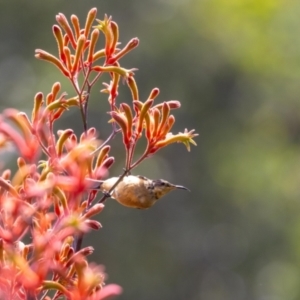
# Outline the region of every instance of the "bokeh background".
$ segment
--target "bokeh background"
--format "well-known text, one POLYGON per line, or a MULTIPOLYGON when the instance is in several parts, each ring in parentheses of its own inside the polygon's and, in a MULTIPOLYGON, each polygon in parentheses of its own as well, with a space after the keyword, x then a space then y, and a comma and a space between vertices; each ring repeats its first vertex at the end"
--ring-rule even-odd
MULTIPOLYGON (((55 81, 60 80, 68 92, 73 94, 67 82, 52 65, 34 59, 34 49, 41 48, 56 54, 56 45, 51 32, 56 13, 77 14, 83 22, 89 9, 97 6, 99 19, 107 12, 119 25, 123 45, 132 37, 140 38, 140 46, 122 61, 126 68, 138 67, 136 77, 144 101, 153 87, 161 89, 159 100, 179 99, 183 107, 175 112, 177 122, 174 131, 179 131, 185 128, 195 129, 201 134, 196 140, 198 144, 189 154, 182 144, 173 145, 161 151, 150 160, 144 162, 135 172, 153 178, 162 178, 189 187, 192 192, 188 194, 183 191, 173 192, 149 210, 142 211, 127 209, 110 200, 99 217, 103 227, 99 232, 92 232, 84 241, 86 245, 93 245, 96 250, 91 259, 104 265, 109 276, 108 281, 120 284, 125 290, 119 299, 214 300, 287 300, 300 299, 300 79, 300 2, 285 0, 126 0, 104 0, 40 1, 0 0, 0 108, 13 107, 30 112, 34 94, 38 91, 48 92, 55 81)), ((103 140, 110 132, 107 113, 108 107, 104 96, 97 92, 102 88, 99 82, 90 104, 90 125, 97 127, 103 140)), ((118 175, 122 172, 124 154, 120 151, 121 139, 117 138, 113 141, 116 163, 110 175, 118 175)), ((70 111, 60 124, 62 128, 74 127, 79 133, 82 128, 76 111, 70 111)), ((1 161, 11 165, 16 153, 1 154, 1 161)), ((130 98, 125 86, 119 100, 126 101, 130 98)))

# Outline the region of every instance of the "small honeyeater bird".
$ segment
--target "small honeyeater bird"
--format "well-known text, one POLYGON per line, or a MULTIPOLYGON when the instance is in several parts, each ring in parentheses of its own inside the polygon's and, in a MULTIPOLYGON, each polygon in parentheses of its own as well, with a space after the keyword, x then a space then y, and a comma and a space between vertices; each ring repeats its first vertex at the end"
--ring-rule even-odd
MULTIPOLYGON (((156 203, 156 201, 171 191, 177 189, 182 189, 190 191, 186 187, 179 185, 175 185, 161 179, 156 180, 152 180, 147 178, 143 176, 138 176, 130 175, 124 177, 113 190, 110 196, 121 204, 128 207, 141 209, 145 209, 150 207, 156 203)), ((119 179, 119 177, 113 177, 103 181, 98 181, 98 185, 97 189, 101 190, 103 193, 107 193, 119 179)))

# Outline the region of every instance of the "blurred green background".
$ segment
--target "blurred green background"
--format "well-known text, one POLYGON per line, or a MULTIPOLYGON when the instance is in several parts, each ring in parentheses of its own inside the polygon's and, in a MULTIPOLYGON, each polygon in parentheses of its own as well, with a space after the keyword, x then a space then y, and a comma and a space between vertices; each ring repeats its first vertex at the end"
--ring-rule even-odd
MULTIPOLYGON (((214 300, 287 300, 300 299, 300 127, 300 2, 277 0, 132 0, 40 1, 0 0, 0 110, 10 107, 31 111, 33 95, 38 91, 48 93, 54 81, 61 80, 71 95, 70 86, 52 65, 34 59, 34 51, 37 47, 56 54, 56 45, 50 29, 58 12, 79 15, 83 24, 86 14, 91 7, 98 7, 98 18, 103 18, 104 13, 110 14, 120 27, 120 40, 124 46, 131 37, 140 38, 140 46, 122 61, 125 68, 139 68, 136 76, 141 96, 144 101, 153 87, 159 87, 161 91, 158 101, 177 99, 181 101, 182 109, 175 111, 176 121, 174 132, 193 127, 201 135, 195 139, 198 144, 189 154, 182 144, 172 145, 141 165, 135 173, 154 178, 162 178, 191 188, 191 194, 180 191, 173 192, 149 210, 143 211, 127 209, 110 200, 99 217, 103 227, 99 232, 92 232, 84 241, 86 245, 93 245, 96 250, 90 259, 106 266, 109 282, 119 283, 125 290, 119 299, 214 300)), ((104 96, 97 93, 102 87, 99 83, 91 100, 90 109, 90 125, 96 127, 104 140, 110 132, 107 113, 108 107, 104 96)), ((116 138, 113 143, 116 163, 110 174, 116 176, 122 172, 123 154, 119 151, 122 139, 116 138)), ((61 124, 62 128, 74 127, 79 133, 81 125, 75 111, 70 111, 61 124)), ((129 93, 123 86, 119 101, 128 101, 129 93)), ((12 159, 12 154, 1 156, 2 161, 12 159)))

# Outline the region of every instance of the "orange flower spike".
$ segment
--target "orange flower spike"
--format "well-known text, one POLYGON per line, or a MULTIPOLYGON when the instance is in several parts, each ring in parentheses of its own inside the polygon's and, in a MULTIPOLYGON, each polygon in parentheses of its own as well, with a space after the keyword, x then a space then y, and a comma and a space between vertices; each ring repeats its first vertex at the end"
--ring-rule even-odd
MULTIPOLYGON (((74 254, 75 253, 74 248, 70 247, 68 252, 67 254, 68 262, 69 260, 74 254)), ((68 275, 67 273, 67 278, 71 278, 74 273, 74 272, 71 271, 73 270, 69 270, 68 275)), ((73 243, 74 239, 71 240, 73 241, 68 242, 71 244, 73 243)))
POLYGON ((63 248, 61 249, 58 261, 63 262, 61 263, 65 263, 68 259, 68 254, 71 246, 69 245, 71 244, 65 244, 61 247, 63 248))
POLYGON ((111 167, 115 160, 114 157, 110 157, 106 158, 103 162, 101 167, 106 168, 104 169, 109 169, 111 167))
POLYGON ((153 126, 153 118, 152 120, 149 114, 150 113, 146 113, 145 118, 145 124, 146 122, 145 131, 147 140, 150 142, 152 138, 153 126))
POLYGON ((31 120, 34 124, 39 116, 40 109, 43 104, 44 100, 44 96, 42 92, 40 92, 36 94, 34 98, 34 106, 32 112, 31 120))
POLYGON ((103 227, 101 226, 103 225, 99 224, 101 223, 95 220, 87 220, 85 221, 84 222, 84 223, 87 227, 92 229, 94 230, 98 230, 103 227))
POLYGON ((81 211, 79 212, 83 212, 87 209, 88 205, 88 201, 87 200, 83 200, 85 201, 81 202, 80 207, 78 209, 81 211))
POLYGON ((62 207, 65 214, 67 214, 69 211, 67 199, 65 193, 56 185, 54 185, 52 192, 55 197, 59 202, 58 205, 59 203, 62 207))
MULTIPOLYGON (((98 193, 98 191, 96 190, 90 190, 88 194, 88 198, 87 201, 89 204, 93 202, 96 197, 98 193)), ((102 175, 101 177, 103 177, 102 175)))
POLYGON ((87 133, 83 132, 80 136, 80 142, 95 140, 96 139, 95 135, 96 137, 96 129, 93 127, 92 127, 88 129, 87 133))
POLYGON ((12 185, 15 186, 19 186, 23 185, 24 180, 31 175, 32 177, 33 172, 31 172, 30 165, 27 165, 24 159, 24 158, 21 157, 17 159, 18 169, 11 181, 12 185))
POLYGON ((154 99, 159 95, 160 91, 158 88, 153 88, 149 96, 149 99, 154 99))
POLYGON ((56 20, 59 24, 64 30, 70 41, 73 48, 76 49, 76 42, 71 28, 67 20, 67 19, 64 14, 60 13, 56 16, 56 20))
POLYGON ((56 152, 59 158, 63 154, 63 150, 65 143, 70 136, 74 133, 73 130, 69 129, 62 131, 58 131, 59 137, 56 144, 56 152))
POLYGON ((94 252, 94 248, 90 246, 83 248, 78 251, 72 255, 69 259, 70 260, 66 263, 66 267, 68 268, 70 267, 75 263, 81 263, 83 267, 87 266, 87 262, 86 262, 84 257, 85 257, 92 254, 94 252))
POLYGON ((62 115, 64 111, 69 109, 72 106, 77 106, 78 108, 79 104, 78 97, 76 96, 72 98, 66 99, 64 99, 64 98, 66 94, 62 94, 59 99, 54 102, 58 102, 62 105, 59 107, 57 107, 57 109, 52 116, 51 120, 53 121, 57 119, 62 115))
POLYGON ((94 27, 102 31, 103 31, 104 34, 106 39, 105 46, 105 54, 108 58, 112 54, 111 51, 111 47, 113 43, 113 39, 114 39, 112 30, 110 24, 111 20, 110 16, 109 19, 105 13, 104 19, 103 21, 98 19, 96 21, 100 24, 94 27))
POLYGON ((94 216, 95 215, 99 214, 104 208, 104 204, 100 203, 96 203, 98 204, 93 205, 83 216, 84 219, 88 219, 94 216))
POLYGON ((143 103, 142 102, 138 100, 134 100, 133 103, 134 109, 136 113, 136 116, 139 116, 141 110, 143 106, 143 103))
POLYGON ((64 76, 69 77, 69 72, 62 63, 61 61, 54 56, 47 52, 40 49, 36 49, 35 52, 35 57, 39 59, 45 60, 53 64, 62 72, 64 76))
POLYGON ((74 148, 75 147, 76 147, 78 143, 77 136, 74 134, 72 134, 67 141, 66 145, 67 147, 67 151, 69 152, 73 150, 74 148))
POLYGON ((154 123, 153 121, 153 130, 152 135, 155 139, 156 138, 158 130, 159 125, 159 121, 161 117, 161 113, 160 112, 157 108, 153 108, 152 111, 154 123))
POLYGON ((130 141, 132 134, 132 128, 133 118, 131 109, 129 105, 125 103, 123 103, 122 102, 121 107, 124 112, 128 123, 127 132, 127 137, 130 141))
POLYGON ((88 13, 84 29, 84 34, 87 39, 90 32, 92 25, 92 24, 94 21, 96 17, 97 12, 97 8, 92 8, 88 13))
POLYGON ((119 29, 117 23, 113 21, 111 21, 110 24, 110 26, 112 34, 112 42, 110 46, 110 55, 113 55, 116 49, 118 43, 119 37, 119 29))
POLYGON ((95 166, 94 171, 101 166, 103 162, 108 156, 108 154, 111 148, 109 145, 107 145, 103 147, 100 151, 97 157, 97 158, 95 166))
POLYGON ((112 107, 116 106, 115 105, 115 100, 118 95, 118 91, 120 78, 120 75, 116 73, 113 73, 112 78, 114 79, 111 82, 111 84, 108 91, 110 95, 109 98, 109 102, 112 107))
POLYGON ((128 122, 126 118, 122 113, 118 113, 114 111, 113 111, 110 113, 112 117, 117 123, 120 126, 122 130, 123 136, 123 141, 126 146, 130 146, 129 145, 130 140, 129 140, 127 135, 128 129, 128 122))
POLYGON ((20 133, 7 123, 3 122, 2 121, 0 128, 0 132, 5 136, 6 140, 10 140, 15 146, 21 154, 21 156, 23 156, 27 158, 28 159, 32 159, 36 152, 32 152, 34 151, 29 147, 33 144, 31 142, 29 146, 27 142, 24 138, 20 133))
POLYGON ((20 169, 26 166, 26 160, 25 162, 24 158, 20 157, 17 159, 17 165, 19 169, 20 169))
POLYGON ((57 43, 59 55, 60 59, 65 63, 66 60, 65 57, 63 49, 64 47, 64 41, 63 34, 61 28, 57 25, 53 25, 52 30, 57 43))
POLYGON ((153 140, 154 135, 153 137, 153 135, 155 123, 153 114, 153 110, 151 109, 148 115, 149 116, 149 120, 145 119, 146 122, 146 136, 149 142, 152 142, 153 140), (150 132, 147 133, 147 131, 148 131, 150 132), (148 137, 149 135, 149 139, 148 137))
POLYGON ((114 63, 120 59, 128 53, 139 45, 139 41, 138 38, 134 38, 130 40, 123 49, 122 49, 109 60, 109 63, 113 64, 114 63))
MULTIPOLYGON (((179 101, 175 100, 169 100, 171 101, 166 101, 170 108, 171 109, 176 109, 181 107, 181 103, 179 101)), ((156 105, 152 108, 162 109, 162 108, 164 104, 165 103, 160 103, 156 105)))
POLYGON ((49 112, 52 112, 56 110, 56 109, 65 108, 66 110, 67 106, 66 103, 60 99, 59 99, 57 100, 56 100, 52 102, 48 105, 46 107, 45 111, 43 113, 43 117, 45 118, 49 116, 49 112))
POLYGON ((171 114, 168 118, 168 120, 166 125, 163 130, 161 134, 161 137, 164 137, 169 133, 175 122, 175 117, 172 115, 171 114))
POLYGON ((69 45, 70 40, 67 34, 64 34, 64 45, 67 46, 69 45))
MULTIPOLYGON (((154 136, 153 134, 154 132, 155 125, 155 121, 153 117, 153 116, 152 112, 151 114, 146 114, 145 120, 146 124, 146 137, 148 140, 150 142, 154 136)), ((158 88, 153 88, 148 98, 149 99, 153 99, 153 100, 158 96, 160 92, 158 88)))
POLYGON ((23 112, 19 112, 18 115, 21 121, 22 119, 24 126, 28 128, 30 130, 31 134, 34 134, 35 130, 34 131, 33 126, 27 115, 28 114, 26 114, 23 112))
POLYGON ((69 48, 70 47, 65 46, 63 49, 66 61, 65 63, 68 70, 71 70, 72 64, 71 52, 69 48))
POLYGON ((66 239, 64 243, 66 249, 68 249, 67 253, 66 251, 66 256, 68 259, 69 261, 69 259, 73 254, 74 256, 74 248, 72 248, 72 245, 74 241, 74 237, 70 237, 66 239))
POLYGON ((167 102, 164 102, 163 105, 161 112, 162 116, 161 115, 161 120, 159 125, 157 135, 160 136, 163 130, 166 125, 166 123, 168 119, 170 111, 169 104, 168 106, 167 102))
POLYGON ((53 96, 52 92, 51 92, 47 94, 46 99, 46 105, 48 105, 53 102, 54 99, 53 96))
POLYGON ((78 17, 75 15, 71 15, 71 17, 70 17, 74 30, 76 39, 78 39, 80 35, 80 23, 78 17))
POLYGON ((130 90, 132 95, 132 99, 134 100, 138 100, 139 98, 139 94, 137 85, 135 80, 133 76, 129 76, 131 77, 128 77, 126 81, 128 86, 130 90))
POLYGON ((80 36, 77 41, 76 51, 75 54, 74 61, 72 65, 72 72, 73 74, 79 70, 80 64, 79 66, 80 60, 80 59, 82 56, 86 40, 86 37, 84 35, 80 35, 80 36))
POLYGON ((87 61, 90 64, 92 64, 94 60, 93 61, 93 57, 96 45, 98 39, 100 34, 99 30, 95 29, 92 31, 91 38, 88 52, 87 61))
POLYGON ((19 198, 19 195, 16 189, 9 183, 4 179, 0 177, 0 187, 7 191, 9 193, 13 196, 19 198))
POLYGON ((87 168, 87 172, 89 175, 90 177, 93 171, 93 158, 91 155, 89 158, 88 156, 85 160, 86 168, 87 168))
MULTIPOLYGON (((57 98, 57 96, 61 88, 61 86, 60 82, 55 82, 57 83, 54 83, 52 87, 52 92, 51 90, 53 100, 52 101, 57 98)), ((48 101, 47 104, 49 104, 48 101)))
POLYGON ((140 113, 137 125, 137 136, 139 136, 143 128, 143 122, 148 111, 152 105, 154 101, 154 99, 148 99, 143 105, 141 110, 140 113))
POLYGON ((53 122, 58 119, 59 119, 66 109, 65 108, 61 108, 59 109, 52 115, 51 120, 53 122))
POLYGON ((11 120, 21 131, 25 140, 29 142, 31 140, 32 136, 31 131, 32 133, 33 129, 32 126, 29 120, 28 121, 22 116, 20 114, 17 110, 13 109, 6 109, 4 112, 5 117, 11 120))

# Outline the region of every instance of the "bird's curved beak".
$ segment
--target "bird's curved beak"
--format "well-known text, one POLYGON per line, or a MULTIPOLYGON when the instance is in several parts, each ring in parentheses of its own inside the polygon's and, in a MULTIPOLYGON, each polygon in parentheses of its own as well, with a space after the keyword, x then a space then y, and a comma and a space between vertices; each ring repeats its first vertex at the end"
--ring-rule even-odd
POLYGON ((94 190, 100 189, 100 188, 103 183, 103 181, 99 180, 97 180, 89 178, 85 178, 85 184, 87 185, 88 189, 96 189, 94 190))
POLYGON ((179 185, 173 185, 176 187, 174 188, 186 190, 190 192, 191 191, 187 188, 183 186, 179 185))

